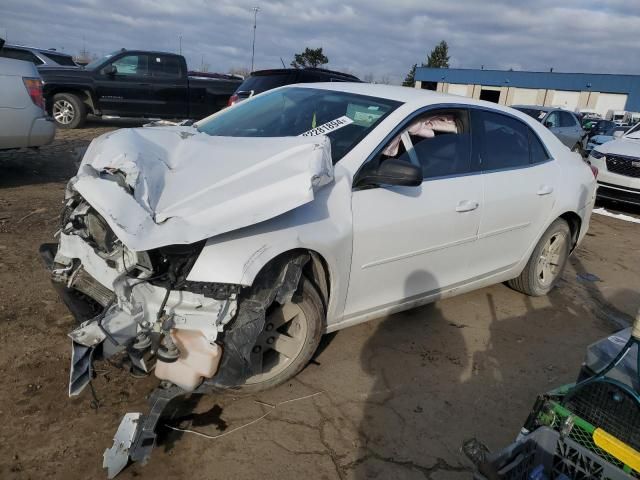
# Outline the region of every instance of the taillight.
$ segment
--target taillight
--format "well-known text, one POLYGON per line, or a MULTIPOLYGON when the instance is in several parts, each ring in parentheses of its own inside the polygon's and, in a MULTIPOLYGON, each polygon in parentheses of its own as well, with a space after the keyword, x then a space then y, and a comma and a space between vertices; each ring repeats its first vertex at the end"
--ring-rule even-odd
POLYGON ((599 172, 598 168, 591 164, 589 164, 591 170, 593 174, 596 180, 599 172))
POLYGON ((26 89, 34 104, 44 110, 45 108, 45 104, 43 94, 43 84, 40 78, 30 78, 24 77, 23 80, 26 89))
POLYGON ((237 94, 233 94, 229 99, 228 102, 228 106, 232 106, 233 105, 239 101, 239 97, 237 94))

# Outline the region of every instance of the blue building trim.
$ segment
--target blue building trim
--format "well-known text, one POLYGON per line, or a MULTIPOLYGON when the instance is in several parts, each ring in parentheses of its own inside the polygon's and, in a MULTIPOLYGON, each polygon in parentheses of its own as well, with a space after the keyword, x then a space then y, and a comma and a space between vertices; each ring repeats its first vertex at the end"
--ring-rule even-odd
POLYGON ((415 80, 426 82, 444 82, 458 84, 473 84, 491 86, 578 91, 590 91, 606 93, 619 93, 628 95, 625 109, 629 111, 640 111, 640 75, 595 74, 585 73, 566 73, 490 70, 466 69, 443 69, 423 67, 416 68, 415 80))

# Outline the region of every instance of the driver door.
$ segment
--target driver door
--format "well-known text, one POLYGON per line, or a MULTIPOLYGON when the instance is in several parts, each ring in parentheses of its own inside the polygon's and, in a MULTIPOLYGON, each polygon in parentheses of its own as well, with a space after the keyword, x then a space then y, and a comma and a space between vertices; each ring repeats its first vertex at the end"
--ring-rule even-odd
POLYGON ((101 112, 105 115, 144 117, 153 117, 156 112, 157 107, 152 100, 152 83, 149 68, 149 55, 140 53, 128 53, 118 57, 109 64, 115 68, 114 73, 109 73, 103 68, 97 72, 95 79, 96 91, 101 112))
POLYGON ((471 161, 471 137, 468 111, 463 109, 447 109, 418 115, 409 120, 403 134, 394 138, 398 149, 386 144, 364 169, 371 168, 390 157, 414 163, 418 162, 423 172, 423 182, 419 187, 387 186, 381 185, 368 188, 356 188, 352 194, 353 246, 352 266, 344 318, 390 311, 401 304, 435 295, 445 289, 468 282, 472 278, 473 249, 477 236, 482 208, 482 181, 471 161), (431 117, 452 119, 456 126, 456 132, 429 131, 420 127, 431 117))

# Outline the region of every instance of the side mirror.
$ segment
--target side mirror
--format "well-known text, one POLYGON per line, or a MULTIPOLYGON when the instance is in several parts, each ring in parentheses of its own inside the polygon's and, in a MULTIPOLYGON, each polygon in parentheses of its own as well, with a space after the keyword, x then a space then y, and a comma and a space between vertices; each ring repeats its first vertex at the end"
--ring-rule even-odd
POLYGON ((613 138, 619 138, 623 136, 625 132, 621 130, 616 130, 618 131, 613 132, 613 138))
POLYGON ((365 174, 358 182, 358 186, 384 185, 405 186, 420 186, 423 180, 422 169, 405 161, 399 160, 394 158, 390 158, 382 162, 377 169, 365 174))
POLYGON ((544 124, 545 127, 549 128, 553 127, 553 126, 552 122, 548 121, 545 121, 544 124))
POLYGON ((102 69, 102 73, 106 75, 113 75, 117 73, 117 69, 113 64, 109 64, 102 69))

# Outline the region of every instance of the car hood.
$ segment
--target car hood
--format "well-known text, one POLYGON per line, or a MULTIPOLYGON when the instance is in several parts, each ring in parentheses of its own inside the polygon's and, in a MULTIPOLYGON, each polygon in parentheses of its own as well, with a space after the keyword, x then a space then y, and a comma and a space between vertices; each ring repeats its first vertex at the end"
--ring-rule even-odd
POLYGON ((101 214, 117 236, 132 251, 148 250, 171 244, 187 244, 270 219, 313 200, 315 191, 333 180, 333 169, 329 139, 325 136, 263 138, 210 136, 190 126, 124 129, 103 135, 92 142, 85 154, 77 175, 70 182, 70 188, 76 191, 101 214))
POLYGON ((595 135, 590 139, 590 143, 602 144, 610 141, 614 138, 613 136, 603 135, 595 135))
POLYGON ((597 151, 607 154, 608 153, 636 157, 640 157, 640 139, 636 139, 628 137, 623 137, 602 144, 597 147, 597 151))

